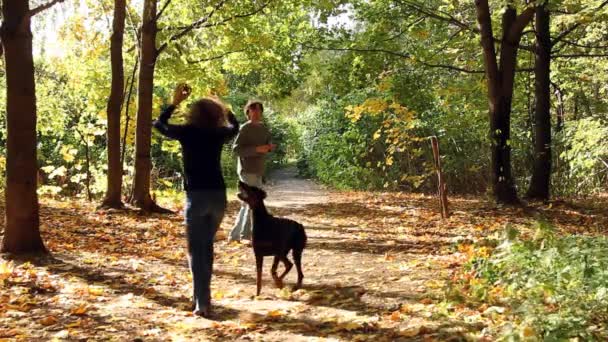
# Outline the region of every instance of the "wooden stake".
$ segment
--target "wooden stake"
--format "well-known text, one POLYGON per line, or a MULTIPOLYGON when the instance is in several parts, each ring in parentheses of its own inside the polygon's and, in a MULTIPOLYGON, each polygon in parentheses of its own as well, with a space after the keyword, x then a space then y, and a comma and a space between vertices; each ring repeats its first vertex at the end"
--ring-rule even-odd
POLYGON ((438 194, 440 202, 441 211, 441 215, 444 219, 449 217, 448 203, 447 194, 447 184, 446 184, 442 174, 440 157, 439 150, 439 145, 437 137, 434 136, 430 138, 432 146, 434 160, 434 164, 438 179, 438 194))

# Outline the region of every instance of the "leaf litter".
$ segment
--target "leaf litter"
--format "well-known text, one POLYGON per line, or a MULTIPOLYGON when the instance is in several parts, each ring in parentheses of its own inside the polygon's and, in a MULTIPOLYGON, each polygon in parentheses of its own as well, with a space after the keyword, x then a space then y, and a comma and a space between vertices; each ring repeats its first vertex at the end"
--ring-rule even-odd
MULTIPOLYGON (((212 293, 215 311, 212 320, 193 317, 190 312, 191 279, 187 267, 183 221, 179 214, 143 216, 134 211, 96 211, 93 204, 71 200, 42 199, 42 235, 53 256, 27 261, 2 257, 0 264, 0 339, 105 340, 187 340, 191 339, 226 340, 304 341, 317 340, 334 341, 445 340, 454 339, 491 340, 486 328, 504 319, 504 308, 451 303, 444 298, 446 282, 466 258, 466 245, 502 230, 507 223, 524 227, 541 214, 565 232, 592 233, 601 231, 608 221, 605 214, 583 203, 576 206, 561 203, 550 205, 531 205, 527 209, 494 207, 477 198, 451 198, 452 217, 444 221, 440 218, 436 200, 433 196, 393 193, 342 192, 324 190, 307 183, 304 190, 317 194, 306 203, 299 202, 284 189, 303 189, 302 181, 286 179, 269 188, 270 198, 278 194, 268 205, 272 213, 298 220, 306 226, 310 241, 303 258, 305 278, 304 288, 294 292, 289 288, 274 289, 269 272, 270 258, 266 260, 262 296, 255 297, 254 255, 249 247, 224 241, 240 204, 231 200, 216 245, 212 293), (582 221, 588 229, 581 229, 582 221)), ((289 287, 295 282, 295 271, 285 281, 289 287)))

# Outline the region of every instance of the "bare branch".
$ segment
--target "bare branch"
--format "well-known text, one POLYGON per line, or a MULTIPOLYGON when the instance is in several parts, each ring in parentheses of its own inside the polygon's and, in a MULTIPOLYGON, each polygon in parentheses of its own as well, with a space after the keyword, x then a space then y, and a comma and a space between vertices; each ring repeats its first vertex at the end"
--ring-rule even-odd
POLYGON ((437 64, 426 62, 416 58, 408 53, 393 51, 384 49, 370 48, 343 48, 323 47, 309 46, 311 45, 301 44, 304 48, 315 50, 332 51, 347 51, 369 53, 384 53, 390 55, 413 60, 411 61, 416 62, 428 67, 433 68, 440 68, 452 70, 457 71, 464 73, 475 74, 484 73, 484 70, 471 70, 467 69, 457 66, 445 64, 437 64))
MULTIPOLYGON (((197 26, 196 29, 221 26, 235 19, 239 19, 249 17, 259 13, 265 9, 273 0, 269 0, 268 2, 256 9, 250 12, 242 14, 237 14, 229 17, 220 21, 211 23, 207 22, 197 26)), ((164 28, 167 30, 184 30, 190 27, 191 25, 187 26, 171 27, 164 28)))
POLYGON ((186 35, 194 29, 199 27, 208 21, 215 13, 217 11, 223 7, 227 0, 222 0, 216 4, 213 8, 210 13, 186 27, 178 33, 170 37, 169 40, 161 45, 157 52, 158 55, 167 47, 169 43, 179 39, 186 35))
POLYGON ((242 52, 246 50, 242 49, 240 50, 230 51, 216 56, 205 58, 193 61, 194 60, 188 60, 187 62, 190 64, 194 64, 211 61, 214 60, 221 59, 227 56, 232 54, 242 52))
POLYGON ((429 63, 419 60, 414 60, 417 62, 425 66, 432 68, 440 68, 452 70, 464 73, 471 74, 483 74, 486 72, 483 70, 472 70, 452 65, 442 64, 437 64, 429 63))
POLYGON ((157 21, 160 19, 164 12, 167 8, 171 2, 173 0, 166 0, 165 4, 163 6, 159 12, 157 14, 155 18, 156 22, 157 21))
POLYGON ((558 58, 603 58, 608 57, 608 53, 604 54, 589 54, 582 53, 578 54, 559 54, 551 56, 555 59, 558 58))
POLYGON ((605 42, 606 40, 607 39, 602 39, 592 43, 588 44, 583 44, 563 39, 562 41, 561 39, 561 43, 572 46, 590 49, 608 49, 608 45, 595 45, 601 42, 605 42))
POLYGON ((403 58, 411 58, 410 54, 399 52, 384 49, 368 48, 347 48, 321 47, 313 46, 305 44, 301 44, 302 47, 313 50, 332 51, 352 51, 356 52, 375 53, 383 53, 403 58))
POLYGON ((41 12, 50 8, 58 3, 61 3, 65 1, 63 0, 52 0, 45 4, 39 6, 35 8, 30 10, 28 14, 30 18, 41 12))
POLYGON ((397 2, 403 5, 411 8, 418 12, 435 19, 450 23, 457 26, 473 32, 479 33, 479 30, 466 23, 464 23, 448 13, 447 13, 433 9, 426 8, 421 5, 408 0, 398 0, 397 2))

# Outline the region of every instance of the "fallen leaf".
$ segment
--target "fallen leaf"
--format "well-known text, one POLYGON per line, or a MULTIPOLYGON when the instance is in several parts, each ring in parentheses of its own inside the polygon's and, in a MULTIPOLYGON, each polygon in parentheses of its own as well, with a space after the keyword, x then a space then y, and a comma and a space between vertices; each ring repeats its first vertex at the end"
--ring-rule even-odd
POLYGON ((47 316, 39 321, 40 324, 47 326, 53 325, 57 323, 58 321, 58 319, 56 317, 52 316, 47 316))
POLYGON ((271 310, 273 311, 269 311, 267 314, 268 317, 280 317, 284 316, 284 313, 282 311, 278 310, 271 310))
POLYGON ((420 332, 421 331, 420 327, 416 326, 412 326, 414 327, 403 328, 405 329, 400 329, 398 332, 399 335, 403 337, 413 337, 417 336, 420 332))
POLYGON ((87 314, 88 308, 86 305, 83 304, 79 306, 74 308, 70 311, 71 315, 81 316, 87 314))

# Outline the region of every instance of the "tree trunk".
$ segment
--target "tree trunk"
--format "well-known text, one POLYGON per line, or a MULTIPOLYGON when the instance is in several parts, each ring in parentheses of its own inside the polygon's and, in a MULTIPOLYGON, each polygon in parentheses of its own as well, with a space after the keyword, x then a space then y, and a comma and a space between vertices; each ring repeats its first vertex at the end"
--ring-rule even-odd
POLYGON ((155 64, 158 52, 156 46, 157 23, 156 25, 157 7, 156 0, 145 0, 142 19, 140 67, 139 71, 138 92, 138 106, 136 124, 135 169, 133 192, 131 203, 145 211, 163 212, 168 211, 159 207, 150 196, 151 165, 151 143, 153 86, 154 78, 155 64))
POLYGON ((121 161, 121 165, 124 165, 126 148, 126 143, 128 132, 130 121, 130 117, 129 112, 134 83, 135 83, 135 78, 139 60, 139 56, 134 65, 132 74, 130 78, 129 87, 129 91, 128 91, 125 103, 125 126, 122 141, 121 161))
POLYGON ((522 31, 532 18, 534 11, 530 7, 518 16, 515 9, 507 6, 502 18, 503 37, 501 42, 500 57, 500 66, 498 66, 491 20, 491 16, 487 0, 475 0, 477 19, 480 27, 484 64, 488 86, 489 114, 491 146, 491 180, 493 195, 496 201, 503 204, 519 204, 511 170, 510 124, 510 120, 518 46, 521 39, 522 31))
POLYGON ((561 132, 564 126, 565 116, 565 105, 563 97, 563 93, 559 86, 555 84, 555 94, 557 99, 556 112, 557 110, 556 131, 557 133, 561 132))
POLYGON ((550 22, 549 13, 545 5, 536 8, 536 39, 535 82, 535 92, 536 100, 534 133, 535 137, 533 170, 531 182, 526 196, 531 199, 548 200, 550 195, 551 157, 551 129, 550 106, 550 63, 551 59, 550 22))
POLYGON ((33 253, 47 253, 41 237, 39 227, 39 209, 37 193, 36 108, 36 98, 29 5, 28 0, 4 0, 2 4, 3 22, 0 31, 6 66, 7 151, 6 172, 6 223, 1 251, 18 254, 33 253))
POLYGON ((122 181, 122 171, 120 141, 120 123, 121 111, 124 94, 124 74, 122 50, 126 12, 126 0, 115 0, 114 6, 113 29, 111 40, 111 59, 112 79, 111 90, 107 106, 107 150, 108 160, 107 187, 105 197, 102 203, 102 207, 117 208, 122 208, 123 204, 121 199, 122 181))

